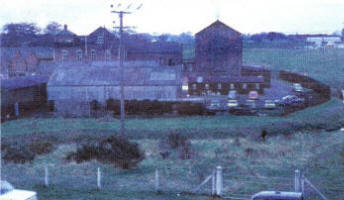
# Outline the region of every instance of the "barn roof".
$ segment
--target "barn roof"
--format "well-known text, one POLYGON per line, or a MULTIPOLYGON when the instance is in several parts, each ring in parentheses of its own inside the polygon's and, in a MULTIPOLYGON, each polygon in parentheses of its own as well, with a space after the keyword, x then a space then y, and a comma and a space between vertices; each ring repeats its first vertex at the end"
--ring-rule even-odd
POLYGON ((134 41, 128 44, 128 53, 178 53, 182 54, 182 46, 179 44, 175 42, 155 42, 143 43, 141 44, 134 41))
POLYGON ((238 35, 241 35, 241 33, 230 27, 219 20, 217 20, 211 24, 197 33, 195 34, 198 35, 208 31, 209 30, 211 30, 219 28, 223 28, 238 35))
POLYGON ((29 87, 37 85, 44 83, 47 83, 49 78, 48 76, 41 76, 35 75, 37 76, 29 76, 13 78, 9 79, 1 80, 1 89, 12 90, 29 87))
POLYGON ((53 57, 53 53, 54 49, 53 48, 45 47, 4 47, 2 48, 1 49, 1 58, 4 59, 10 60, 18 53, 25 59, 32 53, 39 59, 52 59, 53 57))
MULTIPOLYGON (((105 86, 107 85, 116 86, 120 85, 120 71, 118 62, 97 62, 99 63, 69 64, 65 64, 59 67, 55 70, 48 83, 48 86, 105 86)), ((154 62, 146 62, 140 61, 138 62, 125 62, 124 65, 125 68, 124 73, 125 73, 124 77, 125 85, 130 86, 135 86, 140 85, 144 86, 153 85, 180 85, 181 81, 181 66, 160 66, 154 62)))

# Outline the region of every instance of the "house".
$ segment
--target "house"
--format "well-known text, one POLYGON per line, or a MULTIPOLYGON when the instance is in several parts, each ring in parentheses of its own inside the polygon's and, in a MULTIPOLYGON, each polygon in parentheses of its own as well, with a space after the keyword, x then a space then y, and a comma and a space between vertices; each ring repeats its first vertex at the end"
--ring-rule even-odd
MULTIPOLYGON (((183 90, 188 93, 188 95, 198 96, 217 95, 228 95, 230 90, 237 90, 239 93, 246 94, 253 89, 263 94, 265 87, 270 87, 270 72, 262 67, 258 68, 251 66, 242 66, 242 37, 240 33, 222 22, 218 20, 213 23, 199 32, 195 36, 195 51, 194 58, 189 56, 183 60, 183 90)), ((192 52, 189 47, 190 55, 192 55, 192 52)))
POLYGON ((9 48, 3 47, 5 48, 1 48, 1 70, 2 78, 6 78, 19 76, 23 76, 30 75, 36 73, 39 63, 45 61, 53 61, 54 57, 54 49, 46 47, 27 47, 9 48))
MULTIPOLYGON (((104 106, 108 99, 120 99, 120 77, 119 62, 113 62, 96 62, 80 64, 76 63, 65 63, 57 68, 49 80, 47 88, 49 103, 54 106, 56 112, 64 116, 80 116, 87 115, 90 111, 90 102, 95 101, 104 106)), ((139 100, 150 99, 148 100, 171 101, 175 101, 180 97, 181 83, 181 65, 173 67, 161 66, 155 61, 130 61, 124 63, 124 93, 125 99, 130 100, 134 99, 139 100)))
POLYGON ((48 76, 26 76, 24 77, 19 77, 8 79, 1 80, 1 115, 2 119, 5 119, 13 117, 16 115, 21 115, 23 112, 34 109, 46 103, 46 85, 48 81, 48 76))

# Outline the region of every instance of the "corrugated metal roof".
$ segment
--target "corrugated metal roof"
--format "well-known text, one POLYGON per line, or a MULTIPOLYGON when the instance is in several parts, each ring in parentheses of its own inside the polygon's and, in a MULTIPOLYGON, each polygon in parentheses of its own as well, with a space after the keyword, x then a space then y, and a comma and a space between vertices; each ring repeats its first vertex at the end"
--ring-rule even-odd
POLYGON ((41 76, 35 75, 37 76, 30 76, 13 78, 9 79, 1 80, 1 88, 4 89, 8 90, 12 90, 29 87, 36 85, 42 84, 43 83, 47 83, 49 78, 48 76, 41 76))
MULTIPOLYGON (((74 63, 66 63, 55 70, 48 83, 48 86, 92 86, 115 85, 120 85, 120 71, 118 62, 98 62, 96 63, 88 63, 90 64, 82 63, 78 64, 74 63)), ((124 79, 126 86, 145 85, 181 85, 181 66, 160 66, 153 62, 141 62, 125 62, 124 79)))

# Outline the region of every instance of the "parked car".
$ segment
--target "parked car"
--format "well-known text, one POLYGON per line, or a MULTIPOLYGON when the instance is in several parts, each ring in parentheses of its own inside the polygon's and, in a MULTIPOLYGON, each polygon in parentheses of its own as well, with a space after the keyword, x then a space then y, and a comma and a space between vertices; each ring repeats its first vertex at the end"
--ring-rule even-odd
POLYGON ((211 100, 209 104, 206 107, 207 110, 210 111, 224 111, 226 110, 226 106, 223 102, 218 99, 214 99, 212 100, 211 100))
POLYGON ((282 106, 300 106, 304 105, 305 99, 303 98, 301 98, 295 95, 288 95, 284 97, 283 97, 281 101, 279 101, 279 105, 282 106))
POLYGON ((257 100, 259 97, 258 92, 256 91, 250 91, 248 95, 248 98, 253 100, 257 100))
POLYGON ((300 86, 302 85, 298 83, 294 83, 293 86, 293 90, 296 92, 303 92, 304 90, 302 86, 300 86))
POLYGON ((239 104, 237 100, 233 99, 229 99, 227 102, 227 107, 230 109, 238 106, 239 104))
POLYGON ((237 93, 236 90, 230 90, 228 94, 228 98, 231 99, 235 99, 237 97, 237 93))
POLYGON ((3 200, 37 200, 37 196, 36 192, 32 191, 15 189, 11 184, 6 181, 0 181, 0 199, 3 200))
POLYGON ((264 104, 264 108, 268 109, 272 109, 276 108, 276 103, 274 101, 270 100, 265 100, 264 104))
POLYGON ((289 192, 271 191, 261 191, 261 192, 254 194, 251 198, 251 200, 288 200, 304 200, 302 193, 296 192, 289 192))

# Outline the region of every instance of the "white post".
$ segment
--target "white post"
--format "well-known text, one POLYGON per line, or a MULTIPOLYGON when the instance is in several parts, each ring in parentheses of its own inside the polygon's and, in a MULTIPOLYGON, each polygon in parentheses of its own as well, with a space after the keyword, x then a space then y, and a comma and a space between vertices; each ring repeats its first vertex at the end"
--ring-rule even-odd
POLYGON ((295 192, 300 192, 300 171, 299 170, 295 170, 294 184, 294 188, 295 192))
POLYGON ((216 171, 216 195, 221 196, 223 187, 223 181, 222 172, 222 168, 221 166, 217 166, 216 171))
POLYGON ((45 174, 44 179, 45 187, 48 187, 49 185, 49 175, 48 168, 49 167, 45 166, 45 174))
POLYGON ((101 172, 99 167, 98 166, 97 173, 97 189, 100 190, 101 188, 101 172))
POLYGON ((159 183, 159 172, 157 168, 155 171, 155 190, 157 193, 160 192, 159 183))
POLYGON ((344 88, 342 91, 343 103, 344 105, 344 88))
POLYGON ((216 189, 216 182, 215 171, 213 171, 212 176, 212 190, 211 195, 215 195, 216 189))

